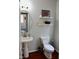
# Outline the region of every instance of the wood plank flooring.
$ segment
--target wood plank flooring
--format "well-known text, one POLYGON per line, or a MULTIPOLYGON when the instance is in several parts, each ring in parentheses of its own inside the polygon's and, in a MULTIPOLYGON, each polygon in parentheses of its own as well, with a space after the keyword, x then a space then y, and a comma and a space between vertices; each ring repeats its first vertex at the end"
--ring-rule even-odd
MULTIPOLYGON (((36 52, 30 53, 29 58, 22 58, 25 59, 47 59, 42 52, 38 51, 36 52)), ((58 57, 59 55, 55 50, 54 53, 52 55, 52 59, 60 59, 58 57)))

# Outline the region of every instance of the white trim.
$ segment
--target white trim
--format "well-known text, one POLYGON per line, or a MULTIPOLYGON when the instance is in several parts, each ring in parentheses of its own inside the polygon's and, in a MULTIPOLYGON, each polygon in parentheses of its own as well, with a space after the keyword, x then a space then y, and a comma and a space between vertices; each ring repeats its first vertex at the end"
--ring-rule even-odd
MULTIPOLYGON (((39 50, 30 50, 29 53, 35 52, 39 50)), ((58 52, 59 54, 59 50, 58 49, 54 49, 58 52)))
POLYGON ((35 52, 39 50, 32 50, 30 51, 28 52, 30 53, 35 52))

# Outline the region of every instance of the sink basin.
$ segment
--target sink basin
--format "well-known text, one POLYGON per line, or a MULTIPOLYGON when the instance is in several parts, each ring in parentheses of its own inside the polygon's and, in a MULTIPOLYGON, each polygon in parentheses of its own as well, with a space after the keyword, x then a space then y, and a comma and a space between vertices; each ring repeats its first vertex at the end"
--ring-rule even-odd
POLYGON ((33 37, 21 37, 21 39, 22 41, 20 42, 29 42, 33 40, 33 37))

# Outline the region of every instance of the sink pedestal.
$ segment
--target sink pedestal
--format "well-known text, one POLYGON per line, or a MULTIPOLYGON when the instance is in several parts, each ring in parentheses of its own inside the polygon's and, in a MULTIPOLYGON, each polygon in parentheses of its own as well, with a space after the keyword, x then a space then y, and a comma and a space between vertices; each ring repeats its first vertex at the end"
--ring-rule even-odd
POLYGON ((24 45, 25 45, 24 50, 24 56, 25 58, 29 57, 28 47, 28 43, 25 42, 24 45))
POLYGON ((27 58, 29 57, 28 45, 28 43, 32 41, 33 39, 33 37, 21 37, 21 42, 24 43, 24 57, 27 58))

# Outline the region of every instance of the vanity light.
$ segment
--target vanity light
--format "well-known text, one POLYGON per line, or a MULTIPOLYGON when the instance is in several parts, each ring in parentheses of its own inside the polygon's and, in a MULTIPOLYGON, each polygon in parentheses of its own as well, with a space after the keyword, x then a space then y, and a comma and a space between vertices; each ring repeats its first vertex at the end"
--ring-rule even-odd
POLYGON ((28 9, 28 6, 25 8, 28 9))
POLYGON ((22 8, 24 8, 23 5, 22 8))

